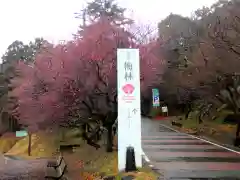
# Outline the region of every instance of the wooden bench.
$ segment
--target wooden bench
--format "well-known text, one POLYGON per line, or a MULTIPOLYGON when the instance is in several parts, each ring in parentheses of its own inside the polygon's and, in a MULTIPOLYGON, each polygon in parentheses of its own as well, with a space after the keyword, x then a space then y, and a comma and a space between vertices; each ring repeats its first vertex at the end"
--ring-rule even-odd
POLYGON ((53 160, 49 160, 47 164, 47 167, 46 172, 45 179, 63 179, 64 174, 66 170, 67 166, 65 162, 63 157, 60 155, 57 159, 53 160))

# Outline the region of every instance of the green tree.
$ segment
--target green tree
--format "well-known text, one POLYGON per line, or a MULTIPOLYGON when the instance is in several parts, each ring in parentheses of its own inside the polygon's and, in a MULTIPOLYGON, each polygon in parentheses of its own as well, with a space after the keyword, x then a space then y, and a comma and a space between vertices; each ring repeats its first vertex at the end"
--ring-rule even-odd
POLYGON ((13 42, 13 43, 9 45, 5 53, 2 57, 1 72, 3 72, 6 76, 10 77, 14 76, 14 74, 13 65, 18 61, 23 61, 27 63, 33 63, 35 55, 47 44, 48 44, 48 42, 42 38, 36 38, 35 40, 30 42, 29 44, 25 44, 21 41, 17 40, 13 42))
POLYGON ((101 18, 104 17, 108 18, 110 21, 116 25, 128 25, 133 23, 133 20, 130 19, 125 17, 124 12, 125 14, 126 9, 119 6, 115 1, 116 0, 95 0, 93 1, 88 3, 86 7, 86 8, 83 9, 81 13, 74 13, 78 16, 76 17, 79 18, 81 17, 83 20, 83 26, 87 25, 85 24, 95 22, 101 18))
POLYGON ((1 124, 0 133, 2 133, 8 129, 14 129, 14 126, 17 125, 16 120, 8 113, 8 109, 10 105, 15 105, 15 100, 9 96, 10 84, 12 78, 17 75, 14 69, 14 63, 18 62, 19 61, 23 61, 27 63, 33 63, 35 55, 44 47, 44 45, 48 43, 47 41, 42 38, 36 38, 35 40, 30 42, 29 44, 25 44, 21 41, 17 40, 10 44, 2 58, 3 63, 1 64, 0 81, 0 110, 1 124))
POLYGON ((9 45, 5 53, 2 58, 4 64, 5 63, 11 63, 20 60, 27 62, 32 62, 34 61, 34 57, 36 54, 47 41, 42 38, 36 38, 32 43, 32 40, 29 44, 25 44, 21 41, 17 40, 13 42, 13 43, 9 45))

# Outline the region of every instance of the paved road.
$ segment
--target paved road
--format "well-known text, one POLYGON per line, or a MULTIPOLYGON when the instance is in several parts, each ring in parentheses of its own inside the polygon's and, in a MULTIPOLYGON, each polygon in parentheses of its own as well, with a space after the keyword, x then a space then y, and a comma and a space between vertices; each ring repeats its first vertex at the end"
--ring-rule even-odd
POLYGON ((20 158, 12 156, 6 156, 0 155, 0 180, 12 180, 16 179, 27 180, 41 180, 45 179, 47 160, 48 159, 28 160, 20 160, 20 158))
POLYGON ((173 131, 160 123, 160 121, 155 121, 143 118, 142 121, 142 144, 143 150, 156 170, 160 172, 164 172, 165 178, 171 180, 188 180, 193 179, 198 180, 213 179, 236 180, 240 180, 240 154, 235 153, 201 140, 194 138, 183 133, 173 131))

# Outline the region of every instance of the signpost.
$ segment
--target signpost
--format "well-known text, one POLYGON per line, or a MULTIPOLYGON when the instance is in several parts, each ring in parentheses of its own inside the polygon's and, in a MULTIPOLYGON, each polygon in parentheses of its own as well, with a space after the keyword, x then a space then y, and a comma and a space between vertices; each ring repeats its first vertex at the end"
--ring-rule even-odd
POLYGON ((142 155, 141 157, 142 152, 141 143, 141 116, 140 111, 141 113, 140 104, 140 76, 139 53, 139 49, 117 49, 117 64, 118 86, 118 167, 119 171, 124 170, 126 162, 126 151, 129 146, 134 147, 136 167, 142 167, 142 155))
POLYGON ((168 116, 168 107, 167 106, 163 106, 162 109, 162 113, 167 116, 168 116))
POLYGON ((23 130, 21 131, 16 131, 16 137, 24 137, 28 135, 27 131, 23 130))
POLYGON ((153 104, 153 107, 159 107, 160 105, 159 94, 159 90, 157 89, 152 89, 153 104))

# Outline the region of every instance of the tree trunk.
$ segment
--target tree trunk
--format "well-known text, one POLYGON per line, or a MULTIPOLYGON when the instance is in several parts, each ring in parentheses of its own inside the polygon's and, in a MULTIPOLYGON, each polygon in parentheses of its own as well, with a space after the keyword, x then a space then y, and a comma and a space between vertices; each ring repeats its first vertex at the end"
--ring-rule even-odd
POLYGON ((239 117, 236 112, 237 123, 236 136, 235 135, 234 146, 238 147, 239 145, 240 147, 240 122, 239 117))
POLYGON ((59 130, 60 137, 60 141, 65 141, 65 127, 60 127, 59 130))
POLYGON ((181 113, 185 113, 185 105, 183 104, 178 105, 180 106, 180 109, 181 113))
POLYGON ((185 114, 185 119, 188 119, 190 112, 191 114, 192 109, 190 104, 186 104, 184 109, 186 110, 184 110, 185 114))
POLYGON ((236 132, 236 136, 234 142, 234 146, 239 147, 240 145, 240 122, 238 122, 236 132))
POLYGON ((191 109, 189 109, 191 108, 187 109, 187 111, 185 115, 185 119, 187 120, 189 116, 190 112, 191 114, 191 109))
POLYGON ((202 116, 202 112, 200 112, 198 116, 198 124, 202 124, 203 123, 202 116))
POLYGON ((101 129, 99 127, 99 131, 98 129, 96 136, 96 141, 100 141, 101 139, 101 129))
POLYGON ((236 139, 237 137, 240 138, 240 122, 238 122, 237 126, 236 135, 236 139))
POLYGON ((106 126, 107 130, 107 146, 106 151, 109 152, 113 152, 113 138, 112 129, 112 125, 110 123, 106 126))
POLYGON ((28 156, 31 156, 31 134, 29 134, 28 137, 29 137, 28 150, 28 156))

